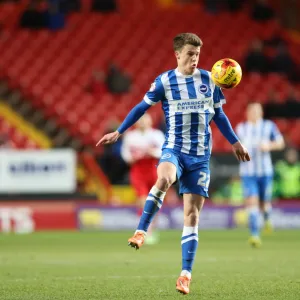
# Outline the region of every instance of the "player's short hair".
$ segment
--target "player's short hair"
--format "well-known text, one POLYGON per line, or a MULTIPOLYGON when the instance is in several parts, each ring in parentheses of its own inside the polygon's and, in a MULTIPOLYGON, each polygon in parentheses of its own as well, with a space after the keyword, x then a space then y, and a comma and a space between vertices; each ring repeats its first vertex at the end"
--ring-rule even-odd
POLYGON ((175 38, 173 40, 173 47, 174 51, 179 51, 186 45, 192 45, 197 47, 200 46, 200 48, 203 44, 202 40, 195 34, 191 33, 182 33, 175 36, 175 38))

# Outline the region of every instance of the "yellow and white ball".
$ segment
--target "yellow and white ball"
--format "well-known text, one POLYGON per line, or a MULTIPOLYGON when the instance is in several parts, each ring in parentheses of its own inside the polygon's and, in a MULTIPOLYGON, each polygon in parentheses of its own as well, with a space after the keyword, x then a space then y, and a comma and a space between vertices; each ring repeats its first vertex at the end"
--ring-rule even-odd
POLYGON ((218 86, 225 89, 228 89, 236 87, 240 82, 242 77, 242 70, 239 64, 239 63, 232 59, 228 58, 224 58, 216 62, 213 66, 211 72, 213 82, 218 86))

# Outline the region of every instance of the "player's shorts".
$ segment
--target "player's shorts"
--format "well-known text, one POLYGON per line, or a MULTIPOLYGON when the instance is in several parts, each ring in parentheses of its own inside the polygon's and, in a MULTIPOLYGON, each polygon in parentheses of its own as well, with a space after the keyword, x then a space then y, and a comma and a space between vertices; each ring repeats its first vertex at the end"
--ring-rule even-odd
POLYGON ((179 191, 181 195, 188 193, 197 194, 205 197, 209 197, 208 193, 208 189, 210 180, 210 176, 209 161, 204 161, 197 156, 193 156, 188 154, 175 152, 171 149, 164 149, 160 159, 159 164, 163 162, 168 162, 172 163, 176 166, 177 174, 177 179, 179 182, 179 191))
POLYGON ((253 196, 254 196, 258 197, 260 201, 271 201, 272 197, 273 176, 259 176, 261 177, 253 176, 242 176, 241 179, 242 179, 242 183, 244 196, 246 198, 253 196))

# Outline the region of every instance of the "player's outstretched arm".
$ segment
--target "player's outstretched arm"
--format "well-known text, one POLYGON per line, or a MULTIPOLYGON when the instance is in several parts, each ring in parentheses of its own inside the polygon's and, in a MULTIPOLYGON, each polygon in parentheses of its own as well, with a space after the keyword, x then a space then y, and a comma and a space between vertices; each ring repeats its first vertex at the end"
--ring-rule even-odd
POLYGON ((238 138, 233 129, 226 115, 220 106, 219 108, 215 108, 215 115, 213 119, 219 129, 223 135, 229 142, 232 145, 233 151, 235 155, 239 161, 250 161, 250 157, 248 152, 246 148, 240 143, 238 138))
POLYGON ((135 124, 136 121, 140 119, 140 117, 152 106, 148 104, 143 100, 133 108, 129 113, 123 122, 120 126, 115 132, 109 133, 105 135, 100 139, 96 145, 97 146, 105 144, 111 144, 116 142, 121 135, 122 134, 130 127, 135 124))
POLYGON ((110 133, 106 134, 97 142, 96 146, 102 145, 105 144, 111 144, 116 142, 121 135, 118 131, 117 131, 110 133))

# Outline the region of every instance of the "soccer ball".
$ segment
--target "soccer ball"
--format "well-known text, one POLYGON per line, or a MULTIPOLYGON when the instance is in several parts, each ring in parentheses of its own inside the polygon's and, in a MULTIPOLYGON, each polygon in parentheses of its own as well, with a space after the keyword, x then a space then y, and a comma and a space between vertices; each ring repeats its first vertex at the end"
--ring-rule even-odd
POLYGON ((239 63, 232 59, 228 58, 224 58, 216 62, 213 66, 211 71, 212 75, 212 79, 215 84, 220 87, 226 89, 234 88, 235 87, 240 83, 242 76, 242 70, 239 64, 239 63))

